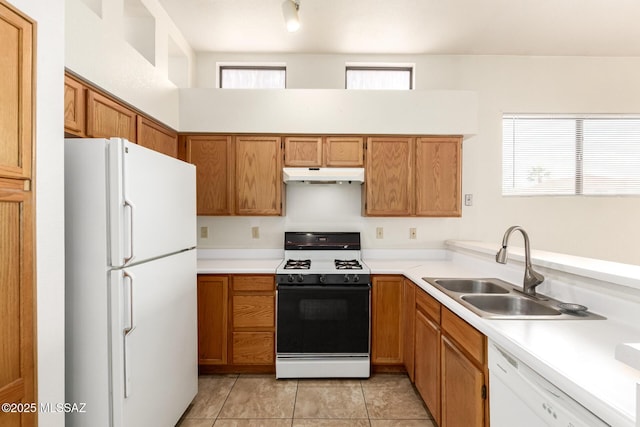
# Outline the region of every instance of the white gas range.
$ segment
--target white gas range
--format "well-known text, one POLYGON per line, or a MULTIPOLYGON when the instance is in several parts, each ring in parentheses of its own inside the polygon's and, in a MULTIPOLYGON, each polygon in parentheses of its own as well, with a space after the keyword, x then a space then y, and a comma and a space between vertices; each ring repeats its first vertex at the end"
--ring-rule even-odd
POLYGON ((276 323, 276 378, 320 378, 343 377, 363 378, 370 376, 370 270, 360 259, 360 233, 354 232, 285 232, 285 260, 277 269, 276 282, 277 286, 276 323))

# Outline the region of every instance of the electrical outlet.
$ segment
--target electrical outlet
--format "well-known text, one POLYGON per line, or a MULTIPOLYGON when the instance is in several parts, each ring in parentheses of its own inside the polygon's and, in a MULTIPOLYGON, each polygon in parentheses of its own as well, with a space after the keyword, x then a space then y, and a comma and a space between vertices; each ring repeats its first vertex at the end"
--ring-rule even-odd
POLYGON ((383 227, 377 227, 376 230, 376 239, 382 239, 384 238, 383 231, 383 227))
POLYGON ((204 226, 200 227, 200 238, 205 239, 207 239, 209 234, 209 231, 207 226, 204 226))
POLYGON ((473 195, 471 194, 465 194, 465 206, 472 206, 473 202, 473 195))
POLYGON ((251 226, 251 230, 252 238, 255 239, 259 239, 260 237, 260 230, 258 226, 253 226, 252 228, 251 226))
POLYGON ((417 237, 417 233, 416 228, 410 228, 409 231, 409 239, 416 239, 417 237))

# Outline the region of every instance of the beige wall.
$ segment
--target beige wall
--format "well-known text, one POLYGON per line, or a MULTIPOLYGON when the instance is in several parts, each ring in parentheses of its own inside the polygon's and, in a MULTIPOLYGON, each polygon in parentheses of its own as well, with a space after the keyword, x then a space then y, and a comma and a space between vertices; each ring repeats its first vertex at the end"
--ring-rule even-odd
MULTIPOLYGON (((319 190, 289 187, 287 191, 287 215, 283 218, 199 218, 199 224, 210 226, 210 238, 199 242, 199 247, 282 247, 282 231, 301 229, 352 229, 362 231, 364 244, 369 248, 412 247, 441 247, 445 239, 456 238, 499 242, 506 227, 518 223, 528 229, 533 248, 635 264, 640 264, 640 252, 635 244, 640 240, 640 224, 636 219, 640 213, 640 197, 530 197, 506 198, 501 196, 501 113, 640 113, 640 58, 468 56, 249 55, 217 54, 200 53, 197 58, 196 87, 215 88, 215 61, 287 62, 289 88, 340 89, 344 84, 344 62, 407 62, 416 64, 416 90, 467 90, 476 92, 478 100, 478 134, 463 143, 463 193, 473 193, 475 205, 463 208, 463 217, 459 219, 399 218, 380 219, 359 217, 359 192, 343 188, 319 190), (251 239, 251 225, 261 225, 261 239, 251 239), (385 239, 375 239, 375 227, 385 227, 385 239), (418 228, 418 240, 409 240, 409 226, 418 228)), ((322 119, 318 118, 317 133, 323 130, 322 119)))

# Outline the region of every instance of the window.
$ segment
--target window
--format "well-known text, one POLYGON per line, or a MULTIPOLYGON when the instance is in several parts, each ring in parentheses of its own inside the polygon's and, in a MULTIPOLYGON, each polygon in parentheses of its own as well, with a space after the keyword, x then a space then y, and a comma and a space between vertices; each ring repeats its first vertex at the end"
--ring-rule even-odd
POLYGON ((376 67, 354 66, 346 66, 346 89, 369 89, 392 90, 408 90, 413 88, 413 67, 376 67))
POLYGON ((284 89, 286 86, 286 67, 282 66, 225 66, 219 66, 219 87, 227 89, 284 89))
POLYGON ((640 116, 615 116, 599 115, 577 116, 503 115, 503 195, 640 195, 640 116))

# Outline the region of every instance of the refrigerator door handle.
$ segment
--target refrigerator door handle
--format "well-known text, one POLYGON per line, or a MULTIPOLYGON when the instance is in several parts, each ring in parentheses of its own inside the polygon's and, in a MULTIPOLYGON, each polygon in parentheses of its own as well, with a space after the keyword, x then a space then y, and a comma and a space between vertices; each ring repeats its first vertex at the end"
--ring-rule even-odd
POLYGON ((124 202, 124 209, 129 212, 128 221, 129 228, 128 226, 129 252, 128 257, 124 257, 124 265, 127 265, 134 257, 134 239, 133 232, 134 228, 133 223, 134 211, 135 207, 133 203, 129 200, 125 199, 124 202))
POLYGON ((127 295, 128 301, 128 313, 127 326, 123 329, 123 333, 124 373, 124 396, 125 398, 129 397, 131 391, 130 387, 129 364, 129 353, 127 347, 127 338, 135 328, 133 307, 134 303, 133 298, 134 293, 133 288, 134 280, 133 276, 125 271, 123 271, 123 281, 125 288, 125 295, 127 295))

